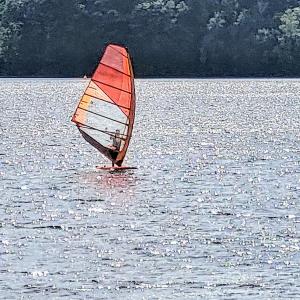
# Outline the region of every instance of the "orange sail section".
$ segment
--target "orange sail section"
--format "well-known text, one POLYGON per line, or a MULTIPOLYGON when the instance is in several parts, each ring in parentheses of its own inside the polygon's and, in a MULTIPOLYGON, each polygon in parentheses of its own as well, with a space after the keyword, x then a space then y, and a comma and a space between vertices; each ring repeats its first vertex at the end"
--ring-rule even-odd
POLYGON ((106 47, 105 51, 97 68, 93 75, 89 84, 74 113, 72 120, 77 126, 83 137, 88 142, 114 163, 121 166, 126 154, 132 134, 135 114, 135 100, 134 77, 133 70, 129 54, 126 48, 111 44, 106 47))

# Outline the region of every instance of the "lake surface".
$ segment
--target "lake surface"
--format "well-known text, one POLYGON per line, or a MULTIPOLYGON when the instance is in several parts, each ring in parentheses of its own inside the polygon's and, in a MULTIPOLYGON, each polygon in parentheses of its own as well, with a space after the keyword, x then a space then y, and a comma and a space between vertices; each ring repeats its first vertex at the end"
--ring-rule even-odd
POLYGON ((108 163, 97 151, 84 141, 76 128, 70 121, 72 113, 86 85, 87 80, 71 79, 0 79, 1 95, 0 142, 0 299, 255 299, 300 299, 300 80, 136 80, 137 104, 136 121, 132 141, 125 164, 139 168, 119 174, 95 170, 95 166, 108 163))

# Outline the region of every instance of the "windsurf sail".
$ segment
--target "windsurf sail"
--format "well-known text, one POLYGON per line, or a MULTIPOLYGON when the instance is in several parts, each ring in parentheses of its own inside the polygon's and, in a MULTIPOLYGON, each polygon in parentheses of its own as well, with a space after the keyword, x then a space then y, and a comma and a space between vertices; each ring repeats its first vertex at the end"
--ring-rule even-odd
POLYGON ((121 46, 113 44, 109 44, 106 48, 98 66, 91 79, 88 86, 77 107, 72 118, 72 122, 74 122, 85 140, 93 146, 116 165, 121 166, 126 154, 132 134, 135 114, 135 96, 134 77, 132 65, 129 53, 127 49, 121 46))

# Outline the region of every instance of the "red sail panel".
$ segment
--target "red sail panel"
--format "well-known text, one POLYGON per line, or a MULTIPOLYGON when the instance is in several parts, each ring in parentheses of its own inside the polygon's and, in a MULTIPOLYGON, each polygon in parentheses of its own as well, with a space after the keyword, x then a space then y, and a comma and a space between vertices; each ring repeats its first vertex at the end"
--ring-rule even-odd
POLYGON ((112 44, 107 47, 101 60, 73 116, 72 121, 76 123, 85 140, 87 141, 113 162, 121 166, 127 151, 132 132, 134 120, 135 107, 134 77, 130 58, 126 48, 112 44), (117 135, 118 141, 118 147, 116 152, 115 145, 115 139, 117 135))
POLYGON ((125 115, 129 116, 130 105, 132 100, 132 94, 130 94, 114 87, 104 84, 96 83, 102 91, 103 91, 108 95, 109 95, 112 100, 118 105, 125 115))
POLYGON ((130 68, 130 61, 129 56, 126 49, 118 46, 113 45, 109 45, 106 50, 100 62, 100 63, 93 76, 92 79, 114 102, 121 107, 125 114, 129 115, 128 109, 133 95, 132 94, 132 76, 130 68))

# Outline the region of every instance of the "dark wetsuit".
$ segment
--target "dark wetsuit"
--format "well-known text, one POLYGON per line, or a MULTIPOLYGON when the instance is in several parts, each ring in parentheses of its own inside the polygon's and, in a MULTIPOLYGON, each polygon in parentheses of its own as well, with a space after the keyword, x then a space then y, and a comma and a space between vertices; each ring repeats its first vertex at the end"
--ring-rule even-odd
POLYGON ((112 136, 113 144, 112 142, 113 149, 110 149, 109 152, 113 160, 115 160, 117 158, 119 151, 121 147, 121 141, 120 137, 117 137, 116 134, 113 138, 112 136))
POLYGON ((114 138, 113 136, 113 146, 117 152, 118 151, 119 151, 121 147, 121 141, 120 137, 115 136, 114 138))

